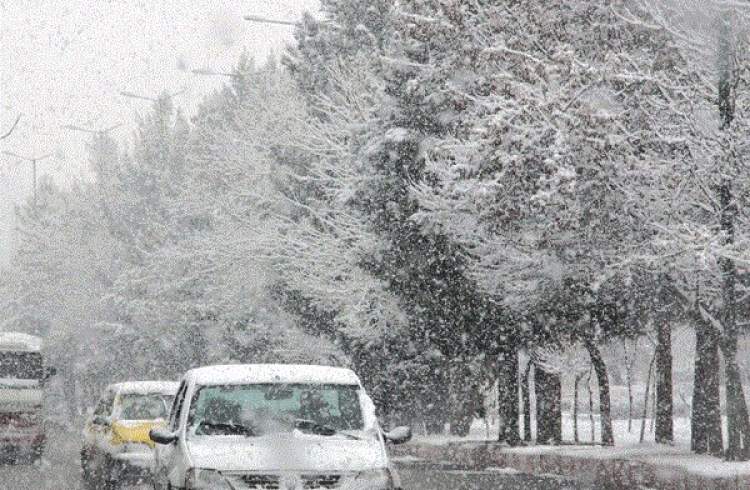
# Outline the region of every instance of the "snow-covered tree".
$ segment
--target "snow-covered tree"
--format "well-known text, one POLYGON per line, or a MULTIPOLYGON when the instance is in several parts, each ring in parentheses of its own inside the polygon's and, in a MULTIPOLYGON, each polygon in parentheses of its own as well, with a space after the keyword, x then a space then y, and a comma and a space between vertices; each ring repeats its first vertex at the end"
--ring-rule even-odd
POLYGON ((655 77, 648 73, 638 73, 640 77, 669 97, 660 107, 662 121, 665 134, 677 127, 673 154, 666 160, 670 178, 656 181, 650 194, 657 204, 668 212, 668 219, 657 221, 654 260, 667 256, 674 265, 672 276, 675 292, 696 330, 697 341, 693 434, 693 448, 700 453, 721 451, 721 428, 718 398, 718 347, 723 353, 727 386, 728 444, 727 459, 747 459, 750 455, 745 442, 750 426, 736 359, 739 314, 748 310, 744 295, 748 282, 743 265, 746 261, 747 224, 741 212, 747 192, 743 161, 747 156, 743 135, 747 133, 748 92, 746 82, 749 9, 744 3, 710 2, 677 2, 665 0, 657 2, 636 2, 637 6, 623 11, 624 19, 668 38, 673 50, 671 77, 655 77))
POLYGON ((315 98, 337 91, 338 82, 333 75, 330 68, 338 65, 347 64, 349 60, 364 60, 368 64, 377 64, 391 35, 391 19, 395 0, 321 0, 318 18, 306 12, 295 31, 295 43, 287 48, 282 61, 298 84, 303 94, 311 99, 314 116, 325 119, 334 115, 326 113, 324 108, 316 108, 315 98))
MULTIPOLYGON (((430 102, 441 106, 428 106, 428 114, 410 114, 408 118, 423 121, 440 117, 435 126, 451 128, 416 147, 426 166, 422 174, 408 176, 414 183, 409 190, 419 206, 410 210, 412 220, 427 230, 438 230, 466 249, 468 274, 487 292, 522 317, 534 319, 540 310, 549 312, 546 320, 565 323, 565 328, 542 322, 540 328, 571 336, 588 348, 599 380, 605 422, 608 404, 607 371, 597 344, 628 327, 607 312, 623 310, 610 290, 629 281, 632 263, 627 260, 650 236, 639 209, 649 203, 630 199, 632 194, 618 192, 641 151, 639 140, 655 129, 637 119, 639 90, 624 77, 616 76, 632 66, 645 69, 661 59, 659 43, 643 37, 646 30, 622 19, 616 12, 627 2, 569 2, 554 4, 532 1, 503 4, 476 2, 432 2, 441 16, 412 15, 414 32, 428 32, 436 45, 448 44, 459 47, 447 54, 444 68, 433 61, 439 48, 425 50, 431 56, 404 64, 408 70, 443 76, 436 87, 423 82, 405 85, 399 89, 408 94, 428 93, 430 102), (557 304, 544 300, 552 296, 559 298, 557 304), (564 305, 577 305, 575 313, 564 305)), ((611 444, 611 432, 605 423, 603 441, 611 444)), ((408 131, 392 134, 406 141, 408 131)))

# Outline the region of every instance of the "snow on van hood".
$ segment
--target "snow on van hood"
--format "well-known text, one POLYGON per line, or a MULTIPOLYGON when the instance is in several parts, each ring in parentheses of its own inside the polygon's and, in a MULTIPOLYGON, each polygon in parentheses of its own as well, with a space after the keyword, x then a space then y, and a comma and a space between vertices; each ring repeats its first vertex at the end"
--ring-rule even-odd
POLYGON ((302 434, 294 432, 274 434, 258 437, 212 436, 199 436, 187 441, 188 449, 193 467, 215 469, 221 471, 336 471, 355 471, 374 468, 384 468, 387 464, 387 458, 383 446, 373 435, 362 433, 363 440, 355 440, 338 436, 319 436, 302 434))

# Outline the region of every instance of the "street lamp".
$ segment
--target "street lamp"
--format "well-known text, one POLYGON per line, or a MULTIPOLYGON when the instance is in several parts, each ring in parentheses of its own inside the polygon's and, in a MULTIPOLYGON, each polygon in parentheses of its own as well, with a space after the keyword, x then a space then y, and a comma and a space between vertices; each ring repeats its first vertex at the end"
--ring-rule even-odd
POLYGON ((235 78, 241 76, 237 73, 214 71, 207 69, 192 69, 191 72, 196 75, 209 76, 222 76, 231 77, 235 78))
POLYGON ((276 70, 269 69, 265 69, 261 70, 253 71, 243 74, 235 72, 216 71, 204 68, 205 69, 192 69, 190 72, 196 75, 207 76, 222 76, 234 78, 240 78, 245 76, 262 75, 272 73, 276 70))
MULTIPOLYGON (((121 91, 120 94, 125 97, 136 99, 145 100, 153 102, 158 102, 159 98, 157 97, 151 97, 138 94, 128 91, 121 91)), ((177 92, 171 94, 167 94, 167 98, 171 99, 176 96, 186 92, 187 88, 183 88, 183 89, 177 92)))
POLYGON ((2 151, 3 154, 17 158, 23 161, 29 161, 32 165, 33 191, 33 197, 34 209, 37 205, 37 162, 43 160, 52 156, 52 154, 47 154, 39 156, 31 157, 23 156, 10 151, 2 151))
POLYGON ((12 134, 21 118, 21 114, 19 113, 9 130, 2 135, 0 136, 0 140, 6 139, 8 137, 12 134))
POLYGON ((291 26, 295 26, 298 24, 293 21, 274 19, 267 18, 259 16, 251 15, 244 15, 244 20, 253 22, 269 24, 278 25, 291 26))
POLYGON ((113 130, 122 126, 122 122, 114 125, 107 128, 101 129, 96 129, 86 128, 74 125, 65 125, 61 126, 61 128, 69 130, 89 133, 94 134, 100 136, 104 135, 113 130))

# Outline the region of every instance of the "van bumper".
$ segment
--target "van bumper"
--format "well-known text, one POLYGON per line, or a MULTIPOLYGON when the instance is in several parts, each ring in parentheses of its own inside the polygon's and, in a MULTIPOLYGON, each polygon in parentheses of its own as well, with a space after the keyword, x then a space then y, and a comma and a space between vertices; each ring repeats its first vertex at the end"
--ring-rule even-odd
POLYGON ((0 448, 4 449, 7 448, 30 449, 43 447, 46 441, 46 438, 44 434, 3 434, 0 429, 0 448))

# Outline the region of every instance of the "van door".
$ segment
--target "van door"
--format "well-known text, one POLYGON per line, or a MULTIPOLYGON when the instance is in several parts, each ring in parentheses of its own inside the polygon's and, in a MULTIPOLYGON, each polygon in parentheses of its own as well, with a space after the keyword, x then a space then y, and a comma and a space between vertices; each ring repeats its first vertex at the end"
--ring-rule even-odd
MULTIPOLYGON (((166 445, 156 444, 154 450, 154 479, 157 485, 156 488, 167 488, 170 483, 170 477, 169 473, 174 461, 176 449, 176 443, 166 445)), ((185 400, 187 389, 187 384, 184 380, 178 389, 177 394, 172 405, 168 421, 167 428, 170 432, 175 432, 179 431, 181 416, 185 400)), ((182 482, 177 487, 181 486, 182 482)))

